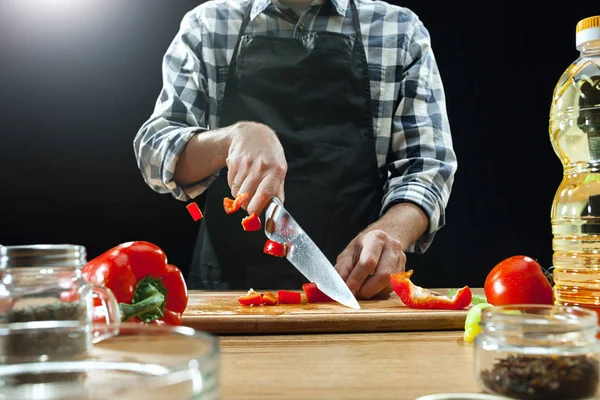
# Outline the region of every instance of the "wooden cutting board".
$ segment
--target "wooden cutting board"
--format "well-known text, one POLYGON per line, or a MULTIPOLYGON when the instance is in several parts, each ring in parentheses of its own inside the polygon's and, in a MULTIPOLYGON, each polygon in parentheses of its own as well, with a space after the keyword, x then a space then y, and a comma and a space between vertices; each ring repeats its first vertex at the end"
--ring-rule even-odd
MULTIPOLYGON (((246 292, 232 292, 190 291, 188 306, 183 316, 182 324, 203 331, 216 334, 248 334, 293 333, 358 332, 375 332, 441 330, 452 330, 463 329, 467 310, 452 311, 448 310, 419 310, 406 307, 394 292, 386 300, 360 300, 361 310, 355 310, 336 303, 307 304, 303 295, 303 305, 284 305, 252 307, 239 305, 237 298, 246 292)), ((446 294, 448 289, 438 289, 433 292, 446 294)), ((474 293, 481 294, 483 289, 473 289, 474 293)))

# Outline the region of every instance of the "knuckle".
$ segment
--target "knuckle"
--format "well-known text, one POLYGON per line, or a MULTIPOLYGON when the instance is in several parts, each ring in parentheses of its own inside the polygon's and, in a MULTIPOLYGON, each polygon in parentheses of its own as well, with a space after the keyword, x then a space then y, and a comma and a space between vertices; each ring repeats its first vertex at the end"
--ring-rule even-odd
POLYGON ((270 168, 270 162, 263 158, 259 158, 256 162, 256 166, 259 171, 264 171, 270 168))
POLYGON ((279 177, 284 176, 286 175, 287 171, 287 165, 283 164, 275 164, 273 168, 274 174, 279 177))
POLYGON ((240 161, 240 165, 247 169, 248 169, 252 166, 253 162, 253 160, 249 157, 243 157, 240 161))
POLYGON ((234 170, 238 169, 240 162, 239 158, 230 156, 231 157, 227 157, 226 161, 227 167, 228 165, 229 170, 234 170))
POLYGON ((268 200, 270 197, 268 193, 269 192, 262 191, 256 192, 252 199, 254 203, 258 202, 262 202, 268 200))
POLYGON ((359 275, 354 273, 352 274, 351 274, 348 280, 348 285, 352 287, 359 287, 363 282, 359 276, 357 276, 359 275))
POLYGON ((372 277, 374 278, 376 282, 382 286, 386 286, 390 281, 391 273, 389 272, 378 272, 372 277))
POLYGON ((378 260, 375 256, 371 255, 365 259, 363 263, 362 263, 365 268, 370 271, 376 268, 378 261, 378 260))
POLYGON ((401 250, 398 256, 398 260, 403 266, 406 263, 407 259, 406 254, 402 251, 401 250))
POLYGON ((391 240, 390 238, 390 248, 394 253, 398 253, 398 254, 402 252, 402 246, 400 241, 392 238, 391 240))
POLYGON ((379 241, 383 241, 387 239, 388 235, 384 231, 377 229, 379 230, 376 230, 372 231, 372 236, 379 241))

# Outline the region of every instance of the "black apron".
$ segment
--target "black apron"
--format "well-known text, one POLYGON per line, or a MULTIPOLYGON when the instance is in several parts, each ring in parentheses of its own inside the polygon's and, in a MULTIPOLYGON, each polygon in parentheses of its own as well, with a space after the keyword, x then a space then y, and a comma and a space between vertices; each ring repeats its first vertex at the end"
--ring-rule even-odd
MULTIPOLYGON (((262 123, 275 130, 283 147, 288 166, 285 182, 285 207, 334 265, 339 254, 356 235, 379 217, 383 192, 383 182, 377 165, 367 62, 359 26, 358 14, 355 3, 350 0, 355 36, 329 32, 315 32, 300 38, 282 38, 243 34, 250 18, 251 3, 244 19, 230 66, 224 95, 220 126, 228 126, 240 121, 253 121, 262 123)), ((307 280, 285 259, 263 254, 263 246, 267 239, 263 230, 250 232, 242 230, 241 219, 248 215, 244 210, 228 215, 223 208, 223 198, 232 196, 227 181, 227 171, 225 167, 207 190, 202 221, 188 284, 189 289, 222 290, 272 289, 299 289, 307 280)), ((261 218, 264 225, 264 212, 261 218)))

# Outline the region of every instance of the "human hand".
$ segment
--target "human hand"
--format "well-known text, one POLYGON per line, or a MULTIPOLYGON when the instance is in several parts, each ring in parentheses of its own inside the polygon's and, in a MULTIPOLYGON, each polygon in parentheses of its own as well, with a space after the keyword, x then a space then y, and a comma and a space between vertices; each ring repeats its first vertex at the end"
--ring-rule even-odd
POLYGON ((268 202, 276 195, 283 203, 284 199, 284 181, 287 170, 287 164, 282 146, 274 131, 264 124, 249 122, 241 122, 232 127, 234 128, 226 162, 228 169, 227 180, 234 198, 240 193, 249 193, 249 198, 241 205, 250 214, 255 213, 260 214, 268 202))
POLYGON ((405 270, 406 256, 402 249, 401 242, 393 237, 384 230, 372 226, 370 230, 366 230, 353 239, 342 253, 338 256, 335 268, 357 298, 366 299, 377 297, 386 297, 391 293, 390 274, 405 270))

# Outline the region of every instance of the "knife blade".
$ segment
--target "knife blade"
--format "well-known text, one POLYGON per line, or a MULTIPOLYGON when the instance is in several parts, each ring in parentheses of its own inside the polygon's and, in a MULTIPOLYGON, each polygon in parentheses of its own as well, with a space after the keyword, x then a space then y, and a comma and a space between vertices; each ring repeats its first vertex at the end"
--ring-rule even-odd
POLYGON ((360 309, 358 302, 339 274, 323 253, 285 208, 279 199, 275 197, 268 203, 265 214, 265 234, 270 240, 287 245, 286 259, 311 282, 315 283, 320 290, 334 300, 348 307, 355 309, 360 309))

